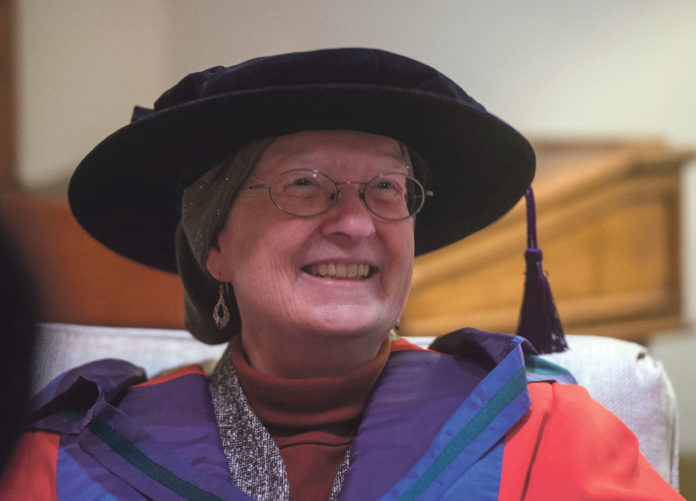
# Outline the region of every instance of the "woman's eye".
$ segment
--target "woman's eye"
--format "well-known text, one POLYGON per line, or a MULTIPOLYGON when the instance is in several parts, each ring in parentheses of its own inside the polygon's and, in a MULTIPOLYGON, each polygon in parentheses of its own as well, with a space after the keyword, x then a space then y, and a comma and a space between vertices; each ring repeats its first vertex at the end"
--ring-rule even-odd
POLYGON ((298 174, 285 178, 282 183, 282 189, 280 190, 285 196, 292 197, 298 197, 307 198, 316 196, 322 192, 322 187, 319 179, 306 175, 297 175, 298 174))
POLYGON ((404 192, 403 186, 399 183, 393 180, 386 179, 382 179, 375 183, 370 190, 382 196, 398 195, 404 192))
POLYGON ((286 189, 290 189, 300 187, 313 187, 318 185, 317 181, 311 178, 307 177, 299 177, 295 178, 292 178, 286 181, 284 185, 286 189))
POLYGON ((402 195, 402 190, 397 182, 387 179, 382 179, 369 186, 366 194, 373 203, 392 203, 403 198, 402 195))

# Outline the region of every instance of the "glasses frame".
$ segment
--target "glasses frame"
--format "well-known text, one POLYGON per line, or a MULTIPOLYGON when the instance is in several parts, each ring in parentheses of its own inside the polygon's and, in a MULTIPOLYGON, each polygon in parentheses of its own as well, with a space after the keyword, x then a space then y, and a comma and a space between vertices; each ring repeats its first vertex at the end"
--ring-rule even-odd
POLYGON ((392 171, 377 175, 365 182, 351 181, 336 181, 327 174, 317 169, 291 169, 280 174, 277 179, 290 173, 295 172, 307 172, 315 174, 319 174, 325 177, 334 184, 334 191, 333 195, 329 197, 332 202, 323 210, 313 214, 305 215, 301 215, 291 212, 284 208, 273 198, 272 191, 273 181, 269 184, 258 184, 250 186, 246 189, 253 190, 266 189, 269 197, 272 202, 278 209, 287 214, 297 217, 314 217, 325 213, 335 206, 339 199, 340 193, 339 186, 344 185, 357 186, 359 197, 369 212, 378 218, 389 221, 399 221, 404 220, 416 215, 423 207, 427 198, 433 196, 433 191, 425 189, 420 181, 411 175, 400 172, 392 171), (413 212, 406 216, 398 218, 389 218, 377 213, 368 205, 364 191, 365 187, 376 180, 382 177, 395 174, 403 176, 407 179, 412 181, 421 188, 423 195, 418 206, 413 212))

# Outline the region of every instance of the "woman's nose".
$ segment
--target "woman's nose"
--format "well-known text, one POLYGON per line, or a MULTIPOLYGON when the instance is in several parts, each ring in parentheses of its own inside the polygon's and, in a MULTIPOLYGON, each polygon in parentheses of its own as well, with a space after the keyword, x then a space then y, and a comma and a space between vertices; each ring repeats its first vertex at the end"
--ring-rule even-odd
POLYGON ((326 214, 326 219, 324 223, 324 232, 327 234, 340 234, 355 239, 363 239, 375 234, 375 223, 373 214, 370 212, 364 202, 362 193, 356 186, 353 190, 349 187, 342 187, 339 192, 337 200, 334 205, 326 214))

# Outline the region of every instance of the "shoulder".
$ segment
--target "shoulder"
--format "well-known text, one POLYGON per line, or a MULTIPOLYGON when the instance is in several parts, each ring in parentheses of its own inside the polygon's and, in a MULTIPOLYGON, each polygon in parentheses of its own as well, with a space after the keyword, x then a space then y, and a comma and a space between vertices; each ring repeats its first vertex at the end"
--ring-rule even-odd
POLYGON ((592 398, 583 387, 575 385, 534 383, 528 385, 531 402, 531 409, 506 436, 500 499, 516 499, 523 488, 530 499, 549 499, 554 498, 577 499, 682 499, 649 464, 639 451, 637 438, 620 420, 592 398))
POLYGON ((198 365, 191 365, 147 381, 144 370, 126 361, 114 359, 103 359, 86 364, 67 371, 56 378, 43 389, 32 400, 31 409, 24 429, 70 434, 77 434, 84 429, 95 416, 106 407, 115 408, 130 404, 130 411, 137 410, 137 404, 144 407, 156 405, 157 393, 178 395, 187 394, 178 387, 192 385, 198 390, 207 388, 208 382, 202 367, 198 365))
POLYGON ((448 334, 434 338, 427 350, 416 345, 404 338, 397 339, 392 345, 392 354, 406 351, 437 354, 449 356, 461 359, 467 359, 491 370, 513 352, 519 353, 521 363, 523 364, 523 356, 528 353, 535 354, 535 350, 528 341, 521 337, 508 334, 494 333, 471 328, 463 328, 448 334))
POLYGON ((60 375, 35 396, 25 434, 21 438, 8 469, 0 484, 0 499, 55 499, 57 471, 61 469, 60 451, 76 440, 95 418, 109 409, 119 409, 137 422, 146 421, 147 416, 161 415, 161 403, 182 400, 182 407, 206 408, 206 397, 207 379, 201 365, 191 365, 162 376, 147 380, 142 369, 122 360, 105 359, 74 368, 60 375))

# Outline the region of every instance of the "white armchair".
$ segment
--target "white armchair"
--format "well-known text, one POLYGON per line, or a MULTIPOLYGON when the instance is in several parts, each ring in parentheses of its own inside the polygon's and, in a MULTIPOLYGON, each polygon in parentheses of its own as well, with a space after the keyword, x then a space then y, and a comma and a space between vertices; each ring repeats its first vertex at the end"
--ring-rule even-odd
MULTIPOLYGON (((569 370, 580 384, 586 387, 591 395, 625 422, 638 437, 641 451, 662 476, 676 488, 678 471, 677 414, 674 393, 670 382, 661 364, 650 357, 645 348, 635 343, 604 337, 571 335, 566 337, 570 349, 566 352, 543 356, 569 370)), ((43 324, 40 328, 35 366, 32 383, 36 392, 58 374, 72 367, 102 358, 122 358, 144 368, 150 377, 173 368, 200 362, 209 373, 225 347, 204 345, 182 330, 100 327, 65 324, 43 324)), ((434 338, 416 337, 408 340, 426 348, 434 338)))

